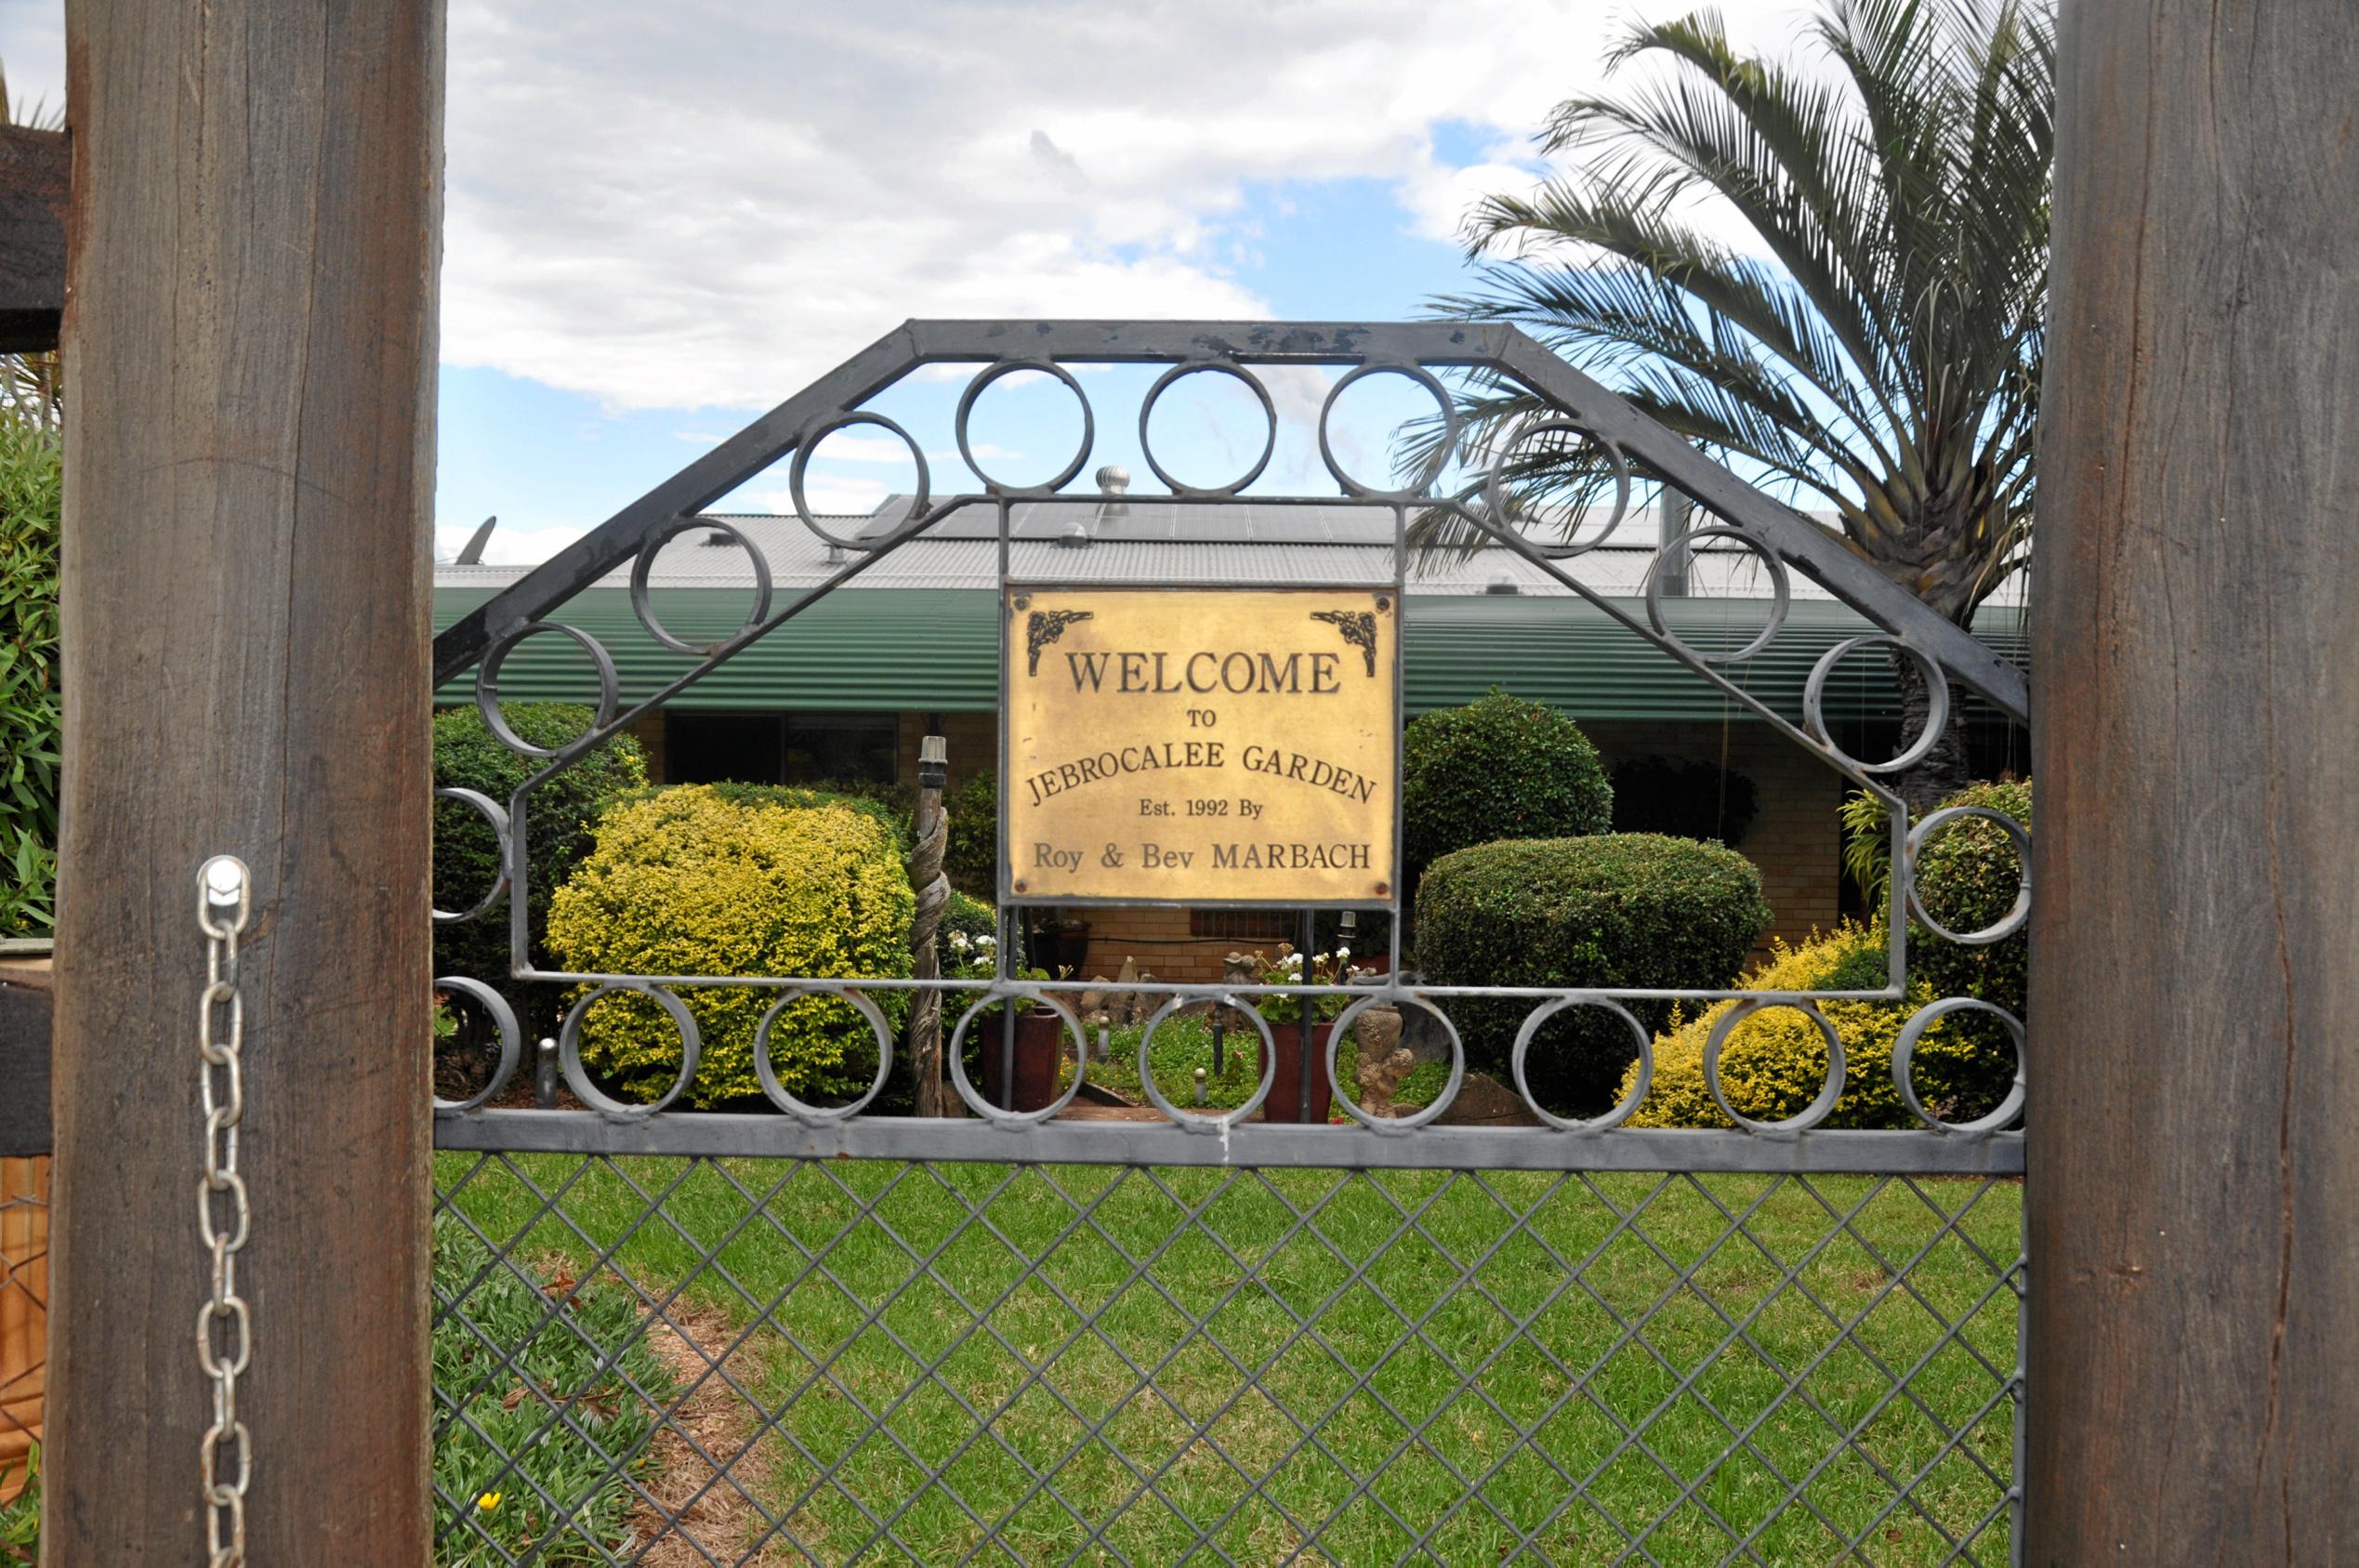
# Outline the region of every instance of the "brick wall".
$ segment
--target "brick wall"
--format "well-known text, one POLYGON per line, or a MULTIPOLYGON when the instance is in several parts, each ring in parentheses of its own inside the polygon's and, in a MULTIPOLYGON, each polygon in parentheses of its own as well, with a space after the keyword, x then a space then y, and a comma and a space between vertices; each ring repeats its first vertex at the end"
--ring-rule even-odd
POLYGON ((1623 760, 1652 755, 1712 762, 1746 775, 1756 785, 1757 813, 1745 837, 1734 848, 1759 867, 1774 920, 1773 933, 1791 942, 1804 939, 1812 928, 1826 929, 1838 920, 1841 873, 1838 810, 1845 781, 1810 753, 1764 724, 1595 720, 1581 724, 1610 767, 1623 760))
MULTIPOLYGON (((973 772, 995 771, 997 766, 998 716, 995 712, 952 712, 936 715, 945 740, 950 786, 955 788, 973 772)), ((905 712, 899 716, 899 754, 896 775, 901 784, 916 786, 920 742, 927 731, 927 714, 905 712)))

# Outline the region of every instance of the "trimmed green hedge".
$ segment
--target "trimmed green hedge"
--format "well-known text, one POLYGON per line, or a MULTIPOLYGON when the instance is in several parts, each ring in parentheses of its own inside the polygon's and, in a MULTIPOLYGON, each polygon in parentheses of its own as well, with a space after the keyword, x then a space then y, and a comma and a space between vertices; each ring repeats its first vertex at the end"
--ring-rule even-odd
POLYGON ((0 754, 0 938, 47 935, 53 929, 61 708, 59 677, 59 594, 61 448, 57 435, 28 420, 0 415, 0 732, 8 738, 0 754))
POLYGON ((1453 850, 1503 839, 1550 839, 1608 832, 1612 817, 1613 790, 1599 754, 1573 720, 1552 708, 1496 691, 1462 707, 1428 712, 1408 724, 1403 742, 1403 874, 1412 896, 1430 863, 1453 850))
MULTIPOLYGON (((1744 857, 1718 845, 1661 836, 1634 834, 1484 844, 1443 856, 1428 868, 1417 898, 1418 963, 1428 980, 1436 984, 1707 989, 1728 985, 1772 919, 1758 870, 1744 857)), ((1636 1049, 1626 1029, 1597 1008, 1562 1012, 1542 1030, 1527 1065, 1534 1090, 1551 1107, 1588 1113, 1612 1103, 1614 1085, 1636 1049)), ((1472 1066, 1508 1080, 1512 1043, 1530 1004, 1462 998, 1448 1004, 1472 1066)), ((1635 1003, 1629 1008, 1651 1031, 1663 1029, 1671 1015, 1668 1003, 1635 1003)))
MULTIPOLYGON (((910 933, 916 906, 899 842, 886 826, 884 810, 837 798, 802 807, 755 798, 724 784, 675 787, 613 808, 596 828, 596 848, 555 896, 548 918, 548 946, 568 968, 589 972, 896 978, 911 974, 910 933)), ((788 1008, 772 1033, 771 1059, 784 1087, 806 1099, 864 1090, 875 1068, 874 1034, 848 1004, 812 998, 788 1008)), ((677 1030, 653 1001, 622 995, 600 1002, 583 1023, 583 1061, 632 1096, 652 1098, 669 1085, 680 1057, 677 1030)), ((751 1054, 756 1025, 777 997, 765 989, 691 988, 678 994, 698 1023, 703 1059, 688 1100, 707 1107, 760 1094, 751 1054)), ((906 992, 876 997, 896 1031, 906 1009, 906 992)))
MULTIPOLYGON (((550 955, 542 936, 553 893, 591 850, 591 828, 608 806, 648 783, 644 759, 638 741, 621 734, 534 790, 531 803, 529 918, 534 961, 546 968, 550 955)), ((489 984, 508 999, 530 1042, 554 1033, 561 1016, 563 987, 514 982, 509 975, 509 907, 505 900, 473 920, 435 925, 434 973, 465 975, 489 984)), ((491 733, 471 704, 438 714, 433 721, 433 774, 435 785, 472 788, 507 809, 514 791, 543 764, 512 752, 491 733)), ((471 907, 498 878, 497 839, 482 815, 462 802, 436 800, 433 822, 433 881, 436 907, 455 912, 471 907)), ((534 745, 557 746, 589 729, 595 712, 582 704, 515 702, 501 705, 503 717, 519 736, 534 745)))

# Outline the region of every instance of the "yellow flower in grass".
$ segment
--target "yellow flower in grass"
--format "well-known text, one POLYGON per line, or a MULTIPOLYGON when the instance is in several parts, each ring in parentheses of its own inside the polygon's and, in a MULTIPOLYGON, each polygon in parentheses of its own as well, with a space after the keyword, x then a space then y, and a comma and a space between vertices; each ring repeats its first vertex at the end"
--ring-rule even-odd
POLYGON ((488 1512, 496 1509, 501 1502, 503 1494, 495 1490, 481 1494, 476 1500, 476 1509, 481 1512, 488 1512))

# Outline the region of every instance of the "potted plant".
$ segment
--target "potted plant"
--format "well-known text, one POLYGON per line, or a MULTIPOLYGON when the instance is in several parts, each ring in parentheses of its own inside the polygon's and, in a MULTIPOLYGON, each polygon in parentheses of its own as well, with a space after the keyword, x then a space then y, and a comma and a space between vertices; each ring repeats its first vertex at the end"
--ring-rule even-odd
MULTIPOLYGON (((1014 1092, 1011 1100, 1006 1080, 1008 1061, 996 1007, 985 1010, 969 1026, 967 1044, 980 1058, 980 1087, 985 1100, 997 1108, 1017 1112, 1037 1111, 1053 1102, 1059 1092, 1059 1069, 1066 1027, 1063 1015, 1052 1006, 1027 1006, 1017 1012, 1014 1021, 1014 1092)), ((948 978, 990 980, 996 974, 996 942, 993 936, 951 932, 948 978)), ((1034 968, 1016 971, 1010 978, 1045 982, 1052 977, 1048 970, 1034 968)), ((1060 968, 1055 978, 1064 979, 1071 971, 1060 968)))
MULTIPOLYGON (((1274 994, 1258 998, 1257 1009, 1271 1027, 1275 1061, 1274 1078, 1261 1111, 1267 1122, 1325 1124, 1332 1112, 1332 1087, 1324 1064, 1334 1023, 1348 1005, 1348 998, 1337 995, 1308 997, 1274 994), (1306 1046, 1310 1063, 1310 1096, 1307 1107, 1301 1091, 1306 1046), (1306 1030, 1304 1006, 1311 1005, 1306 1030)), ((1272 960, 1258 951, 1254 955, 1259 984, 1346 984, 1365 978, 1369 971, 1350 967, 1351 948, 1340 945, 1331 953, 1305 955, 1282 943, 1272 960)))

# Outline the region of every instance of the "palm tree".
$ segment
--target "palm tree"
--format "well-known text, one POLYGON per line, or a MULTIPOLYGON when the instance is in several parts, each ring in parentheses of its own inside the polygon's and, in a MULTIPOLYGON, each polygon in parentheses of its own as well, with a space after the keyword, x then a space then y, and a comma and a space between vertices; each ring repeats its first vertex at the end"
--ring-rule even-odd
MULTIPOLYGON (((1575 98, 1558 107, 1538 140, 1546 154, 1583 154, 1582 167, 1528 195, 1487 198, 1468 220, 1481 286, 1436 303, 1443 315, 1516 323, 1611 385, 1641 410, 1799 506, 1835 512, 1841 540, 1891 580, 1961 626, 2027 553, 2048 264, 2054 86, 2053 16, 2037 0, 1832 0, 1808 32, 1832 69, 1812 71, 1735 51, 1714 12, 1633 29, 1610 57, 1613 70, 1647 59, 1668 66, 1611 96, 1575 98), (1741 219, 1751 243, 1730 246, 1696 226, 1701 203, 1741 219)), ((1609 477, 1588 443, 1537 442, 1512 455, 1508 471, 1518 502, 1579 505, 1609 477)), ((1477 448, 1495 445, 1542 406, 1529 392, 1493 379, 1472 385, 1462 408, 1477 448)), ((1918 810, 1966 781, 1963 740, 1954 720, 1945 741, 1899 788, 1918 810)), ((1895 660, 1910 733, 1921 728, 1927 695, 1912 664, 1895 660)), ((1437 513, 1424 535, 1439 547, 1469 543, 1466 527, 1437 513)))

